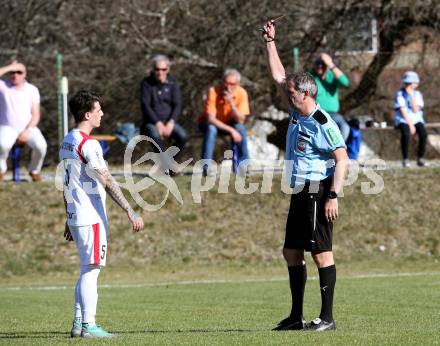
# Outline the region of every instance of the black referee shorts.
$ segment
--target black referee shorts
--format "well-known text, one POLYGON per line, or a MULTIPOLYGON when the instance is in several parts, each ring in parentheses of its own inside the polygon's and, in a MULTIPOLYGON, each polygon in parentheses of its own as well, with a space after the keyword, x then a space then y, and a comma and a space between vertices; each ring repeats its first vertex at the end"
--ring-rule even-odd
POLYGON ((325 213, 325 205, 331 185, 331 177, 318 183, 306 184, 301 191, 291 196, 291 201, 287 221, 284 248, 291 249, 302 249, 306 251, 332 251, 332 243, 333 223, 326 220, 325 213), (313 190, 313 184, 319 184, 318 192, 313 190))

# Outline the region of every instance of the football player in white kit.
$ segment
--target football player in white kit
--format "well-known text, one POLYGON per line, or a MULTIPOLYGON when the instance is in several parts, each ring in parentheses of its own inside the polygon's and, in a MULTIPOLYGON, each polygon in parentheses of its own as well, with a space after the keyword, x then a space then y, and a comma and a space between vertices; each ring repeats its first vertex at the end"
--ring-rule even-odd
POLYGON ((63 170, 64 184, 63 188, 67 219, 64 236, 66 240, 75 241, 80 256, 81 272, 74 291, 74 318, 71 337, 109 337, 113 336, 96 323, 95 318, 98 295, 97 290, 97 280, 101 268, 105 266, 107 253, 107 237, 108 225, 105 205, 106 193, 127 213, 128 218, 132 224, 133 231, 137 232, 144 227, 143 219, 135 213, 126 199, 117 183, 110 173, 104 160, 100 143, 89 136, 92 130, 99 127, 104 113, 101 108, 99 97, 91 91, 81 90, 69 100, 69 107, 77 126, 66 135, 60 147, 59 156, 63 170))

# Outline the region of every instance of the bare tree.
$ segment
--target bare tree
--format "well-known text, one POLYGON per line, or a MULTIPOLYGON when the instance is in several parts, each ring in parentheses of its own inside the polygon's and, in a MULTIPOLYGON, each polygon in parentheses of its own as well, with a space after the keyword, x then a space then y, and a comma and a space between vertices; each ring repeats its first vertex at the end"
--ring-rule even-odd
POLYGON ((437 39, 440 32, 440 3, 437 1, 413 1, 411 5, 401 6, 402 2, 398 2, 391 0, 384 0, 379 3, 374 12, 379 24, 379 48, 377 53, 363 75, 362 79, 356 89, 347 94, 343 102, 343 110, 350 110, 365 102, 375 95, 379 75, 390 62, 393 58, 398 50, 413 41, 423 38, 427 40, 429 36, 425 36, 423 28, 426 28, 437 33, 437 39))
POLYGON ((107 117, 100 131, 111 134, 119 121, 132 121, 140 124, 139 90, 140 82, 149 72, 149 60, 156 52, 170 55, 172 62, 172 72, 181 83, 184 107, 182 122, 190 131, 196 131, 196 119, 201 112, 203 92, 220 77, 225 67, 235 67, 242 72, 244 83, 250 94, 252 112, 257 114, 272 104, 281 107, 279 96, 268 75, 263 46, 258 29, 266 20, 284 14, 284 18, 279 22, 277 42, 281 57, 288 69, 292 69, 292 47, 300 47, 302 65, 306 68, 316 52, 324 49, 343 50, 346 30, 343 24, 352 14, 353 8, 371 8, 379 23, 380 48, 368 67, 363 68, 360 82, 342 101, 345 112, 368 103, 371 98, 376 98, 377 79, 401 47, 421 37, 428 43, 439 37, 439 2, 433 0, 413 1, 410 7, 402 6, 403 2, 388 0, 319 0, 311 0, 306 3, 295 0, 250 0, 246 1, 228 0, 217 2, 205 0, 116 0, 112 1, 19 0, 4 2, 0 16, 0 64, 6 64, 18 56, 28 64, 30 80, 40 88, 43 108, 42 129, 49 141, 49 160, 56 161, 57 136, 55 54, 58 50, 64 55, 63 74, 69 77, 72 92, 84 87, 95 88, 103 95, 107 117))

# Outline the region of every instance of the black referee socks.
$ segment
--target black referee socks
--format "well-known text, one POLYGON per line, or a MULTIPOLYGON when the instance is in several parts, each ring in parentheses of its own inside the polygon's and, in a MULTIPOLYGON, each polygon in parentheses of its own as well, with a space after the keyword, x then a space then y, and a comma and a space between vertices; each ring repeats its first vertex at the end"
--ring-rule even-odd
POLYGON ((307 279, 307 274, 306 265, 290 266, 288 267, 290 286, 291 293, 292 297, 292 304, 291 317, 294 321, 298 321, 302 320, 303 312, 303 307, 304 295, 305 287, 307 279))
POLYGON ((336 282, 336 269, 335 264, 327 267, 322 268, 318 268, 319 273, 321 296, 322 304, 321 308, 321 312, 319 317, 323 320, 327 322, 333 322, 333 304, 334 290, 336 282))

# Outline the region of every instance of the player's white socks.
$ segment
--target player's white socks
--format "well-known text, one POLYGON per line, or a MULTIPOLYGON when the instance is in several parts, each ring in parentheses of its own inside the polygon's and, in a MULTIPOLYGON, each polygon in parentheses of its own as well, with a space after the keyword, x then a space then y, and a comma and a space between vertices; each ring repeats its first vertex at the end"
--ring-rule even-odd
POLYGON ((98 299, 97 286, 97 282, 100 271, 100 266, 95 266, 87 265, 85 266, 81 266, 81 271, 79 279, 75 288, 75 294, 74 315, 75 319, 82 316, 82 323, 87 323, 91 325, 95 324, 95 319, 97 303, 98 299))
POLYGON ((74 320, 77 321, 82 322, 82 312, 81 308, 80 299, 79 284, 80 280, 79 278, 75 286, 74 293, 74 320))

